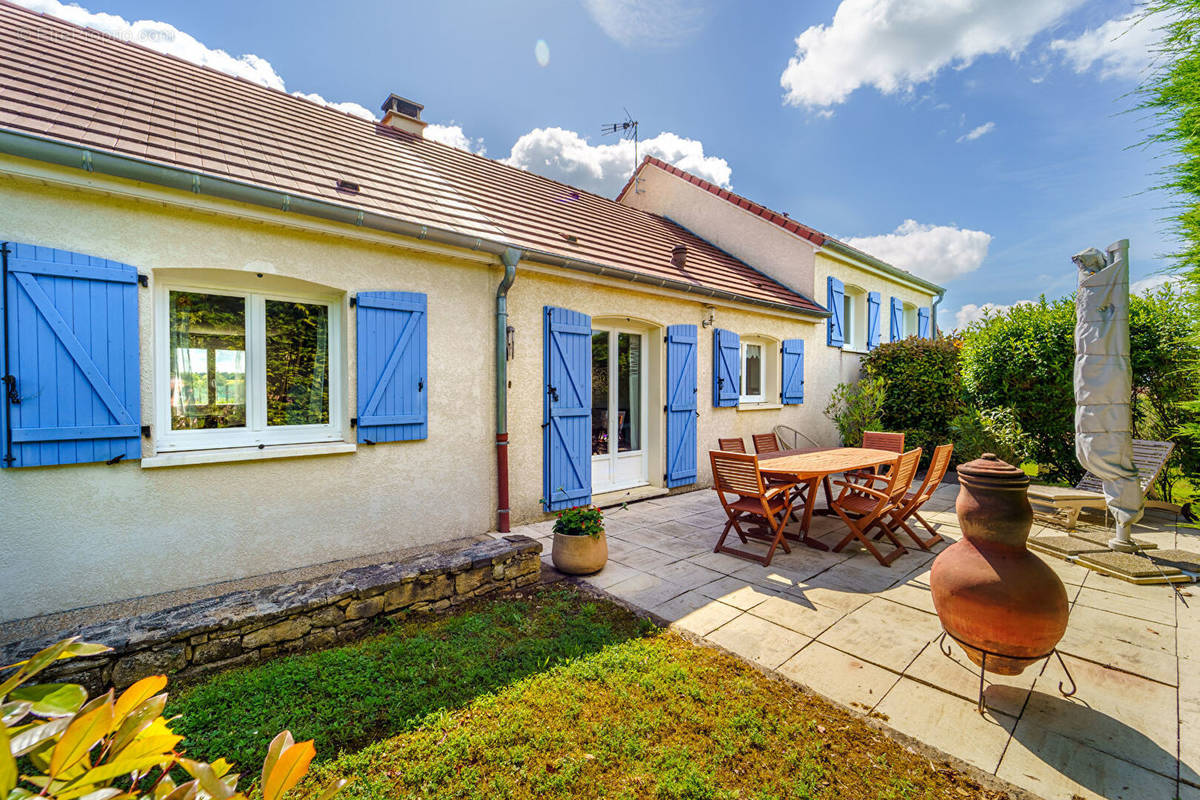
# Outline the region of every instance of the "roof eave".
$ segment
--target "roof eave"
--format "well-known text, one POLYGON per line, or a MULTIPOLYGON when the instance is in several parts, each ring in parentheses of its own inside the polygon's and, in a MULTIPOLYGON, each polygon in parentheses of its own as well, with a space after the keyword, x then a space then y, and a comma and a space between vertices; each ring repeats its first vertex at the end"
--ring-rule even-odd
POLYGON ((827 239, 823 247, 846 258, 862 262, 897 279, 929 291, 934 294, 944 293, 945 289, 912 273, 894 266, 856 248, 834 239, 827 239))

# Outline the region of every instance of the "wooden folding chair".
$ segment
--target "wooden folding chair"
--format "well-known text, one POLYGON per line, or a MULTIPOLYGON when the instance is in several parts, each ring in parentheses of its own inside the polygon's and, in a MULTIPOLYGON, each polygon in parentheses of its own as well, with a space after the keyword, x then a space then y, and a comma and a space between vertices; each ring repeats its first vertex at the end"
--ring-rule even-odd
MULTIPOLYGON (((898 508, 889 515, 923 551, 944 540, 919 513, 920 508, 932 497, 942 481, 949 467, 954 446, 950 443, 936 447, 923 482, 916 491, 906 493, 898 508), (927 539, 922 539, 908 524, 909 519, 917 519, 932 535, 927 539)), ((880 539, 880 534, 876 534, 876 539, 880 539)), ((877 476, 877 481, 883 476, 877 476)))
MULTIPOLYGON (((863 435, 862 448, 884 450, 900 454, 904 452, 905 433, 901 432, 865 431, 863 435)), ((877 475, 886 474, 891 465, 885 465, 880 467, 863 470, 858 470, 847 473, 847 477, 854 480, 868 480, 877 475)))
POLYGON ((843 490, 830 506, 850 529, 847 535, 832 549, 838 552, 855 539, 884 566, 890 566, 891 562, 907 551, 896 535, 892 512, 899 508, 913 481, 921 456, 921 448, 916 448, 899 456, 887 476, 873 476, 886 480, 886 488, 882 490, 848 480, 835 482, 843 490), (894 545, 894 550, 885 557, 869 537, 875 528, 894 545))
POLYGON ((718 438, 719 450, 726 452, 743 453, 747 453, 744 441, 740 436, 735 438, 718 438))
POLYGON ((785 552, 790 552, 790 548, 784 538, 784 527, 791 515, 793 498, 790 484, 766 485, 759 469, 757 455, 717 451, 709 451, 714 485, 728 519, 714 550, 761 563, 765 566, 769 565, 777 547, 782 546, 785 552), (765 556, 727 546, 724 542, 732 529, 744 545, 751 538, 770 543, 765 556), (744 520, 756 520, 760 527, 743 529, 740 523, 744 520))
POLYGON ((755 452, 760 455, 778 452, 782 450, 775 432, 763 434, 756 434, 752 436, 755 452))

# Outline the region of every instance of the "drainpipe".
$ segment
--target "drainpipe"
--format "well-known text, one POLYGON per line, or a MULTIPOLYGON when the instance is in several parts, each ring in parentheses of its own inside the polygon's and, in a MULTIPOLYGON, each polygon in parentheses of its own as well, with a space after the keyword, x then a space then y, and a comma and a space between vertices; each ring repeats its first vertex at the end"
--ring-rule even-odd
POLYGON ((941 288, 931 305, 931 315, 932 334, 931 338, 935 339, 938 338, 937 314, 938 306, 944 298, 946 290, 941 288))
POLYGON ((508 247, 500 256, 505 269, 504 276, 496 291, 496 445, 498 476, 498 517, 497 528, 500 533, 510 532, 509 481, 507 415, 507 386, 508 334, 507 294, 516 277, 516 267, 522 255, 520 250, 508 247))

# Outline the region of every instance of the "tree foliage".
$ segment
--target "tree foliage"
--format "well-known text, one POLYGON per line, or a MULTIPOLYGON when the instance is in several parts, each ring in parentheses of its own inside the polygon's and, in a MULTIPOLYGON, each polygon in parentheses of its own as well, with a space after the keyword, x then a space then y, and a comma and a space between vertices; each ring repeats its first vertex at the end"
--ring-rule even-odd
MULTIPOLYGON (((91 700, 83 686, 62 683, 30 684, 31 679, 58 660, 101 653, 110 648, 65 639, 39 652, 29 659, 0 669, 0 797, 17 800, 248 800, 237 788, 239 776, 223 758, 210 763, 190 759, 178 747, 183 737, 171 732, 171 721, 161 716, 167 700, 165 676, 151 676, 134 684, 118 695, 112 690, 91 700)), ((296 743, 286 730, 273 739, 263 765, 259 787, 260 800, 280 800, 303 778, 315 753, 312 740, 296 743)), ((319 800, 327 800, 347 783, 340 779, 323 792, 319 800)))
POLYGON ((872 350, 862 362, 865 375, 882 381, 883 393, 880 415, 883 430, 904 431, 906 448, 923 447, 923 460, 927 462, 936 446, 949 441, 950 422, 965 409, 959 355, 960 340, 952 338, 929 339, 910 337, 899 341, 881 344, 872 350))

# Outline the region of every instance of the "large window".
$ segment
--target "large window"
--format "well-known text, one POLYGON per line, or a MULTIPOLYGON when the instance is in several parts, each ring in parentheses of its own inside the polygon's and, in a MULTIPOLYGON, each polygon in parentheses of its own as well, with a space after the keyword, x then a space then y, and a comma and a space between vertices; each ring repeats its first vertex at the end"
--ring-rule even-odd
POLYGON ((156 381, 158 449, 163 451, 341 440, 340 319, 340 302, 191 287, 161 287, 159 301, 160 350, 156 381))
POLYGON ((740 403, 756 403, 763 402, 765 398, 765 375, 766 347, 764 343, 744 340, 741 345, 741 380, 740 403))

